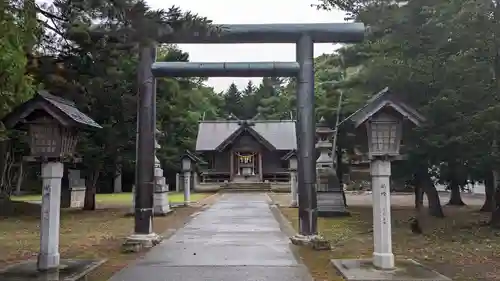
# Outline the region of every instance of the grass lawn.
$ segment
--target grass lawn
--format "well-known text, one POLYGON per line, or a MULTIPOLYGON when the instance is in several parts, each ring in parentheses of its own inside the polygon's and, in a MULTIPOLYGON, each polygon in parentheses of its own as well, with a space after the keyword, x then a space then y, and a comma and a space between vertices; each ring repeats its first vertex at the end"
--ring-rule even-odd
MULTIPOLYGON (((130 208, 124 207, 116 207, 105 209, 98 209, 94 211, 70 210, 61 210, 60 251, 62 258, 87 258, 105 259, 109 260, 88 277, 87 281, 104 281, 133 260, 139 257, 143 253, 131 254, 121 253, 121 245, 133 230, 134 218, 125 215, 130 208)), ((20 201, 13 201, 9 203, 3 203, 0 213, 0 268, 8 264, 31 258, 35 258, 39 249, 39 234, 40 208, 38 204, 32 204, 20 201)), ((183 226, 190 218, 192 214, 201 210, 203 204, 209 204, 217 200, 215 196, 202 201, 188 208, 176 208, 175 212, 165 217, 155 217, 153 227, 155 232, 161 234, 170 229, 176 229, 183 226)), ((130 194, 116 194, 116 196, 106 195, 102 198, 115 202, 122 202, 130 199, 130 194)), ((200 198, 209 194, 193 194, 193 198, 200 198)), ((171 198, 178 201, 183 197, 177 194, 171 198)))
MULTIPOLYGON (((428 223, 433 228, 425 235, 415 235, 411 233, 408 220, 414 213, 413 207, 392 207, 393 230, 393 252, 397 258, 407 257, 418 261, 457 281, 500 280, 500 232, 493 230, 486 226, 482 226, 480 222, 488 220, 488 214, 479 213, 477 207, 457 207, 445 206, 445 212, 447 217, 443 219, 432 218, 428 223)), ((316 251, 303 247, 299 249, 300 255, 316 280, 320 281, 338 281, 343 280, 335 271, 330 264, 330 259, 343 258, 357 258, 361 257, 370 258, 373 250, 373 243, 371 230, 372 224, 372 209, 368 206, 349 207, 353 216, 342 218, 319 218, 318 225, 319 232, 332 243, 332 251, 316 251)), ((292 223, 296 230, 298 225, 297 209, 281 208, 282 212, 292 223)))
MULTIPOLYGON (((127 205, 132 205, 132 193, 113 193, 111 194, 96 194, 96 202, 100 204, 127 205)), ((41 201, 41 195, 35 194, 31 195, 12 196, 10 200, 17 201, 32 202, 37 201, 41 201)), ((184 197, 183 193, 175 192, 169 192, 169 201, 172 203, 181 203, 184 201, 184 197)), ((204 198, 212 194, 208 193, 191 193, 191 201, 194 202, 204 198)))

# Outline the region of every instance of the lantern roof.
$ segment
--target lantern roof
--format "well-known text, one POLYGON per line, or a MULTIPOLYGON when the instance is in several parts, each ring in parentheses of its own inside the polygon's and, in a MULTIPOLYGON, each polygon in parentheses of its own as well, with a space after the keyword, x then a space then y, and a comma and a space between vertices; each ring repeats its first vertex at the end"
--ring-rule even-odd
POLYGON ((28 123, 27 118, 35 112, 40 110, 43 111, 59 122, 63 126, 67 127, 94 128, 102 128, 101 126, 88 116, 77 109, 74 102, 55 96, 44 90, 40 90, 33 98, 15 108, 12 112, 5 116, 2 120, 7 128, 18 128, 24 124, 28 123))
POLYGON ((204 160, 197 156, 195 154, 188 150, 185 150, 185 152, 182 156, 181 159, 189 158, 192 162, 200 164, 207 164, 204 160))
POLYGON ((316 133, 323 134, 333 133, 336 130, 331 129, 328 125, 324 117, 321 117, 319 121, 316 125, 316 133))
POLYGON ((404 118, 407 119, 417 126, 421 126, 422 123, 426 121, 425 117, 420 114, 413 108, 402 101, 392 94, 388 87, 386 87, 371 98, 367 102, 364 107, 361 108, 353 114, 350 118, 354 123, 355 127, 359 127, 360 125, 364 123, 370 118, 385 109, 389 108, 398 113, 404 118))
POLYGON ((290 158, 295 157, 296 157, 296 150, 294 149, 295 150, 291 150, 282 157, 281 156, 281 160, 286 161, 288 161, 290 158))

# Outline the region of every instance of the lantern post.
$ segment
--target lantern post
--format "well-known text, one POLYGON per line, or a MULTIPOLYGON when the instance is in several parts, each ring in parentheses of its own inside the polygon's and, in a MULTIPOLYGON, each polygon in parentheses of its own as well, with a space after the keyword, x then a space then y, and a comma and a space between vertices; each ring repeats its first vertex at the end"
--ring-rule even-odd
POLYGON ((40 251, 37 258, 38 269, 43 270, 48 270, 58 268, 60 261, 59 249, 60 207, 61 179, 63 178, 64 166, 62 162, 53 160, 53 161, 42 162, 41 167, 42 189, 41 217, 40 230, 40 251))
POLYGON ((192 160, 188 155, 184 155, 181 160, 182 168, 182 170, 184 174, 183 179, 184 177, 184 204, 185 206, 189 206, 190 202, 190 197, 191 181, 192 163, 193 165, 192 160))
POLYGON ((294 207, 292 208, 298 207, 298 189, 297 170, 298 166, 297 159, 296 155, 294 153, 289 159, 290 182, 291 194, 291 202, 290 207, 294 207))

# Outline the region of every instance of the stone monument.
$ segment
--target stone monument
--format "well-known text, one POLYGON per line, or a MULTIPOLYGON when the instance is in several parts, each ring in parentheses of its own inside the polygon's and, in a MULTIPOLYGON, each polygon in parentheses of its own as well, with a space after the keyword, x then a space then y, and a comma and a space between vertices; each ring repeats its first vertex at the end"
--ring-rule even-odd
MULTIPOLYGON (((81 171, 77 169, 67 169, 67 184, 63 184, 61 192, 61 208, 82 208, 84 203, 86 186, 85 185, 85 179, 81 178, 81 171)), ((63 176, 63 180, 65 179, 63 176)))
POLYGON ((81 177, 81 170, 75 170, 69 169, 68 171, 69 185, 70 201, 69 208, 82 208, 84 204, 85 196, 85 190, 86 188, 85 183, 85 179, 81 177))

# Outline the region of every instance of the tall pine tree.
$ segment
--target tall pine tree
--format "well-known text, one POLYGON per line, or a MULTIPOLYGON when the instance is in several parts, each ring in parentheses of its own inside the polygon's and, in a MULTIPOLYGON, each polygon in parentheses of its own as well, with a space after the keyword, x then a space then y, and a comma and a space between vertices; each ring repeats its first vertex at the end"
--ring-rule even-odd
POLYGON ((228 118, 231 114, 238 118, 242 119, 243 108, 242 97, 240 92, 236 84, 232 83, 224 94, 223 96, 224 102, 224 107, 223 111, 228 118))

